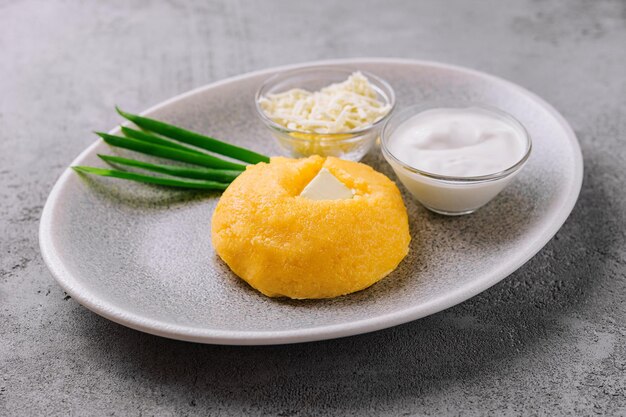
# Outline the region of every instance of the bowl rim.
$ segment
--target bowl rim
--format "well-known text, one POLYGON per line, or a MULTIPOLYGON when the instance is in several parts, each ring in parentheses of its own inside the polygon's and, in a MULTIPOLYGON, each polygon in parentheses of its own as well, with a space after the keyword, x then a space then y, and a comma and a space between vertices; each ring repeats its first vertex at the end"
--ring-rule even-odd
POLYGON ((501 109, 494 106, 478 102, 470 101, 461 104, 445 103, 446 102, 416 104, 406 108, 395 114, 384 123, 380 137, 381 148, 383 155, 388 161, 391 160, 405 169, 413 173, 418 174, 437 181, 459 183, 476 183, 494 181, 502 179, 519 171, 525 164, 529 158, 532 152, 532 140, 530 135, 524 125, 516 118, 509 113, 501 109), (416 115, 426 111, 444 107, 457 109, 470 108, 479 108, 496 114, 505 119, 519 129, 526 143, 526 148, 524 154, 514 164, 503 170, 494 173, 476 176, 452 176, 434 173, 419 169, 404 162, 394 155, 387 145, 390 135, 389 129, 391 128, 392 122, 404 116, 416 115))
MULTIPOLYGON (((336 67, 323 65, 309 67, 282 71, 276 73, 264 80, 256 92, 254 97, 255 107, 257 114, 268 128, 287 134, 296 133, 304 135, 316 136, 315 140, 330 140, 334 141, 346 139, 352 139, 354 136, 366 133, 382 125, 390 118, 396 107, 396 98, 395 91, 387 81, 380 77, 367 71, 356 68, 348 67, 336 67), (349 76, 355 72, 359 72, 365 76, 370 82, 377 93, 385 99, 386 104, 390 105, 388 112, 383 116, 374 122, 363 127, 343 132, 323 133, 311 132, 303 130, 288 128, 272 120, 262 109, 259 102, 260 98, 264 96, 267 89, 274 84, 300 74, 306 73, 321 72, 319 71, 339 73, 349 76), (342 138, 341 136, 349 135, 349 137, 342 138)), ((295 141, 309 141, 312 139, 306 138, 291 137, 295 141)))

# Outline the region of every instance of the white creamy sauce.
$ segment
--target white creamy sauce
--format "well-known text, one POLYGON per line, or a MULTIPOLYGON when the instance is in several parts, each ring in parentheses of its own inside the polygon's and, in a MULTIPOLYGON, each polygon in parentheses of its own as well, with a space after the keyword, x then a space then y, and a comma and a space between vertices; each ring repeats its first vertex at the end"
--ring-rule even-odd
POLYGON ((526 142, 524 132, 499 114, 481 108, 470 107, 466 108, 436 108, 419 113, 402 123, 392 134, 389 140, 389 150, 400 160, 411 167, 434 174, 457 177, 469 177, 493 174, 506 170, 518 162, 526 152, 526 142))

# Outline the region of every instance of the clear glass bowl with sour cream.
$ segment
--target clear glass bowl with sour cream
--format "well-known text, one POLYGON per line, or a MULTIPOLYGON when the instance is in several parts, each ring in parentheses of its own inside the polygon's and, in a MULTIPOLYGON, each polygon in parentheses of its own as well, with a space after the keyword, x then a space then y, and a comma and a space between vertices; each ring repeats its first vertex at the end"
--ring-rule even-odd
POLYGON ((293 89, 302 89, 314 92, 335 83, 341 83, 358 70, 349 68, 315 66, 278 73, 266 80, 260 87, 255 96, 255 102, 257 113, 260 119, 271 132, 286 155, 296 158, 307 157, 312 155, 331 156, 354 161, 359 161, 368 152, 379 137, 381 128, 385 121, 389 118, 395 107, 395 93, 388 83, 375 75, 359 70, 368 80, 376 94, 378 100, 389 108, 386 114, 371 124, 347 131, 322 133, 293 129, 278 123, 270 118, 260 105, 260 99, 269 95, 280 93, 293 89))
POLYGON ((530 156, 532 147, 531 139, 523 125, 510 114, 487 105, 474 103, 453 103, 438 102, 420 104, 396 113, 383 126, 381 134, 382 153, 400 180, 414 198, 431 211, 452 216, 472 213, 493 199, 521 170, 530 156))

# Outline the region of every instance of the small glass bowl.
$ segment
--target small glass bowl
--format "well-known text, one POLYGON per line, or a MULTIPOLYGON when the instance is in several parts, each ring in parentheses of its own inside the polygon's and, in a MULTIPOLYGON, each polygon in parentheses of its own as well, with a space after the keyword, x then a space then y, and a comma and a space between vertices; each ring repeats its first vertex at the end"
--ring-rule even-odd
POLYGON ((470 102, 465 103, 456 101, 452 104, 443 102, 419 104, 406 109, 396 114, 385 123, 381 135, 381 146, 383 155, 398 177, 414 198, 428 209, 439 214, 455 216, 471 213, 491 201, 521 170, 527 161, 531 153, 532 145, 531 139, 523 125, 511 115, 501 110, 482 104, 470 102), (426 172, 411 166, 401 160, 399 156, 392 153, 389 146, 390 139, 397 128, 408 119, 422 112, 437 108, 468 108, 470 107, 479 108, 495 113, 518 131, 526 143, 525 152, 515 164, 500 172, 481 176, 453 177, 426 172))
POLYGON ((283 92, 295 88, 301 88, 310 91, 316 91, 331 84, 345 81, 349 76, 357 70, 347 68, 327 67, 320 66, 283 72, 275 75, 265 81, 255 95, 255 103, 258 115, 265 125, 271 132, 286 155, 297 158, 313 155, 331 156, 354 161, 358 161, 368 152, 379 137, 381 127, 390 116, 395 107, 395 93, 388 83, 380 78, 364 71, 360 71, 371 83, 380 101, 390 106, 388 113, 374 123, 365 127, 341 133, 314 133, 290 129, 275 122, 266 115, 259 103, 260 98, 267 95, 283 92))

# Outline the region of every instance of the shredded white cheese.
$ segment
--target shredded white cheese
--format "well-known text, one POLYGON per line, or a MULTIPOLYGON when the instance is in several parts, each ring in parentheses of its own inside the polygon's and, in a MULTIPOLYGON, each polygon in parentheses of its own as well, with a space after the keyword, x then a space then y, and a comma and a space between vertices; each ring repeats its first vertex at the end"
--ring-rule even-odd
POLYGON ((318 91, 312 92, 302 89, 292 89, 282 93, 270 94, 259 99, 259 104, 268 117, 277 123, 289 129, 313 133, 343 133, 373 124, 389 112, 391 106, 378 100, 374 89, 366 77, 360 72, 355 72, 344 82, 332 84, 318 91))

